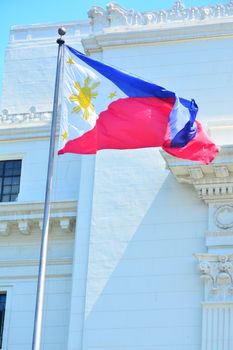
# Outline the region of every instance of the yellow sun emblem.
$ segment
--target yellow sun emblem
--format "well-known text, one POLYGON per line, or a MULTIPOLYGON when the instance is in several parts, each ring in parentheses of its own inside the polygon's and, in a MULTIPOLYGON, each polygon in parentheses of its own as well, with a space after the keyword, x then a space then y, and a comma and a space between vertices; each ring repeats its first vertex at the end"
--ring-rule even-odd
POLYGON ((92 99, 94 99, 97 97, 98 93, 93 91, 95 89, 99 86, 100 82, 94 82, 90 87, 91 79, 88 75, 84 81, 84 85, 82 88, 79 82, 74 82, 75 89, 78 91, 78 94, 73 94, 69 97, 70 101, 76 104, 78 104, 73 108, 72 112, 74 113, 78 113, 84 111, 83 116, 84 120, 88 120, 89 114, 90 114, 90 110, 94 112, 94 107, 92 103, 92 99))

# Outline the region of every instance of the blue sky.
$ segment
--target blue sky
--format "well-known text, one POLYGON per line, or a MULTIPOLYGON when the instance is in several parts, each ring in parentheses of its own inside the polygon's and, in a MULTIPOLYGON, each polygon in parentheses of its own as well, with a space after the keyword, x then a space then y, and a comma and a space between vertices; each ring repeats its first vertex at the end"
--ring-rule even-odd
MULTIPOLYGON (((54 22, 62 22, 83 19, 87 19, 87 12, 92 6, 97 5, 105 8, 106 4, 112 2, 109 0, 81 0, 83 1, 76 0, 72 1, 56 0, 42 0, 38 1, 26 0, 1 0, 0 9, 0 26, 1 34, 0 57, 0 95, 1 97, 3 72, 4 66, 4 57, 5 49, 7 45, 9 36, 10 28, 13 25, 17 25, 54 22)), ((139 0, 122 0, 118 1, 112 1, 118 3, 126 9, 130 9, 134 8, 135 10, 144 11, 170 8, 174 4, 175 0, 162 0, 164 1, 150 0, 145 1, 139 0)), ((203 0, 184 0, 183 2, 186 7, 193 6, 199 6, 219 3, 223 4, 229 1, 203 0)))

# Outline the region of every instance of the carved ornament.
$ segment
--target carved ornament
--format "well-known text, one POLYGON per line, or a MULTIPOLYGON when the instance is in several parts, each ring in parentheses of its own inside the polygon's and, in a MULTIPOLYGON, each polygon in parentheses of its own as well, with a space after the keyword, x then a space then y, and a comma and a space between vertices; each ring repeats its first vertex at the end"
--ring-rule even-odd
MULTIPOLYGON (((15 233, 19 233, 24 235, 28 235, 42 230, 43 215, 43 211, 44 203, 29 203, 12 202, 8 203, 1 203, 0 210, 0 238, 7 235, 15 233)), ((53 202, 51 206, 50 220, 51 228, 51 232, 56 231, 64 234, 74 232, 76 216, 76 211, 77 201, 64 201, 62 202, 53 202)))
POLYGON ((199 261, 199 270, 201 274, 201 278, 205 283, 205 296, 207 301, 233 301, 233 254, 229 255, 224 255, 202 254, 194 254, 199 261))
POLYGON ((40 122, 46 123, 50 121, 51 121, 52 116, 52 112, 51 111, 41 112, 37 112, 35 108, 36 107, 31 107, 29 111, 25 113, 16 113, 12 114, 6 109, 4 109, 0 115, 0 125, 6 127, 6 125, 17 124, 21 124, 42 123, 40 122))
POLYGON ((222 4, 202 6, 185 7, 182 1, 175 1, 174 5, 171 8, 157 11, 148 11, 142 12, 131 9, 129 10, 115 3, 111 3, 106 6, 106 9, 98 6, 94 6, 89 10, 88 15, 91 21, 93 31, 100 30, 106 28, 125 26, 135 26, 139 25, 144 26, 148 25, 161 26, 160 24, 185 22, 198 23, 216 19, 233 17, 233 1, 230 1, 226 4, 222 4))
MULTIPOLYGON (((167 167, 175 177, 178 182, 193 185, 199 197, 208 203, 212 202, 221 201, 229 202, 233 201, 233 145, 222 146, 220 152, 211 164, 205 165, 195 162, 182 160, 171 156, 162 150, 161 153, 166 162, 167 167)), ((231 227, 232 221, 228 218, 233 215, 231 207, 227 207, 216 213, 217 217, 216 222, 219 229, 231 227)))
POLYGON ((218 208, 214 214, 214 218, 216 226, 220 228, 225 230, 233 228, 233 205, 230 205, 226 204, 228 205, 223 205, 218 208))

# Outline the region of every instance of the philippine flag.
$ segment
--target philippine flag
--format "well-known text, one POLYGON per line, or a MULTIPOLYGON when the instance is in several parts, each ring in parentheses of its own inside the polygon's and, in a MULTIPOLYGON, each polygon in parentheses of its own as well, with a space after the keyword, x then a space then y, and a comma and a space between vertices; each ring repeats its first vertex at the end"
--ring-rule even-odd
POLYGON ((59 140, 59 154, 67 153, 94 154, 99 150, 106 149, 130 149, 150 147, 161 147, 169 153, 177 157, 201 162, 207 164, 212 161, 219 149, 209 138, 200 124, 195 120, 198 108, 194 100, 190 101, 176 96, 174 92, 169 91, 164 88, 94 60, 68 46, 64 46, 64 67, 61 116, 61 126, 59 140))

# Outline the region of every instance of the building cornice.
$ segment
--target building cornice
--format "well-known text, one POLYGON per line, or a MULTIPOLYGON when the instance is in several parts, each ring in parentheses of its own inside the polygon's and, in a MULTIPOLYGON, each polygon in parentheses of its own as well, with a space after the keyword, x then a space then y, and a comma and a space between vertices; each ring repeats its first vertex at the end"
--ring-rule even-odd
POLYGON ((88 13, 91 20, 91 34, 87 37, 83 38, 82 42, 86 51, 89 52, 98 51, 105 47, 123 45, 144 44, 161 42, 211 38, 220 37, 233 36, 232 24, 233 20, 233 0, 224 5, 217 5, 186 8, 181 1, 176 1, 172 8, 158 11, 149 11, 143 12, 132 10, 128 10, 117 4, 111 3, 104 9, 97 6, 92 7, 88 13))
MULTIPOLYGON (((57 34, 57 30, 61 25, 61 23, 45 23, 41 24, 21 25, 16 25, 11 27, 10 36, 9 46, 14 45, 28 45, 32 46, 34 42, 37 45, 43 44, 42 45, 51 43, 55 44, 55 38, 57 34)), ((80 38, 89 34, 91 29, 90 24, 90 20, 83 20, 81 21, 71 21, 62 23, 62 25, 66 27, 67 32, 66 39, 67 41, 71 42, 75 39, 77 42, 77 38, 80 38)))
MULTIPOLYGON (((41 230, 43 217, 44 203, 42 202, 10 202, 8 203, 0 203, 0 236, 5 236, 10 234, 11 232, 16 231, 22 234, 28 234, 32 233, 32 229, 41 230)), ((74 223, 75 223, 77 206, 77 201, 73 200, 74 201, 67 201, 55 202, 51 203, 51 210, 50 217, 51 225, 57 227, 61 231, 65 233, 73 231, 74 223)))
POLYGON ((219 20, 212 23, 198 24, 189 23, 187 24, 183 24, 179 23, 174 25, 164 26, 156 28, 153 26, 141 27, 143 26, 132 27, 121 27, 114 30, 106 30, 102 32, 94 33, 81 40, 86 53, 97 52, 105 48, 110 47, 119 46, 142 45, 171 42, 171 41, 176 42, 191 40, 207 40, 218 38, 233 37, 233 19, 226 19, 226 23, 219 20))
MULTIPOLYGON (((49 138, 50 134, 51 125, 52 113, 51 111, 39 112, 36 111, 35 107, 31 107, 29 111, 24 113, 9 113, 7 109, 4 109, 0 115, 0 142, 8 141, 23 141, 33 139, 44 139, 49 138)), ((58 120, 57 131, 57 135, 59 130, 59 122, 58 120)))
POLYGON ((226 18, 233 17, 233 0, 225 4, 209 5, 199 7, 195 6, 189 7, 185 7, 182 1, 174 1, 174 5, 170 8, 157 11, 146 11, 142 12, 132 9, 129 10, 124 8, 118 4, 114 3, 109 3, 106 7, 106 9, 98 6, 94 6, 89 10, 88 15, 94 30, 97 23, 100 28, 109 28, 124 26, 132 27, 139 25, 144 26, 153 25, 159 27, 164 24, 181 23, 191 23, 189 22, 199 23, 226 18))
MULTIPOLYGON (((97 6, 93 6, 88 13, 89 19, 63 23, 67 30, 66 41, 70 44, 74 44, 83 39, 84 48, 88 51, 97 51, 103 47, 120 45, 143 44, 154 42, 176 40, 186 40, 211 37, 232 35, 233 9, 233 2, 232 0, 225 4, 187 7, 180 1, 175 1, 171 8, 155 11, 146 11, 128 10, 115 3, 110 3, 104 8, 97 6)), ((9 46, 21 46, 46 45, 55 44, 54 38, 57 32, 57 28, 62 24, 56 23, 47 23, 43 24, 14 26, 11 29, 9 46)))
POLYGON ((167 167, 179 182, 193 185, 199 197, 206 202, 217 201, 226 201, 233 200, 233 145, 230 145, 222 147, 219 153, 212 163, 208 165, 203 165, 199 163, 190 161, 182 160, 171 156, 162 150, 161 153, 166 163, 167 167))

